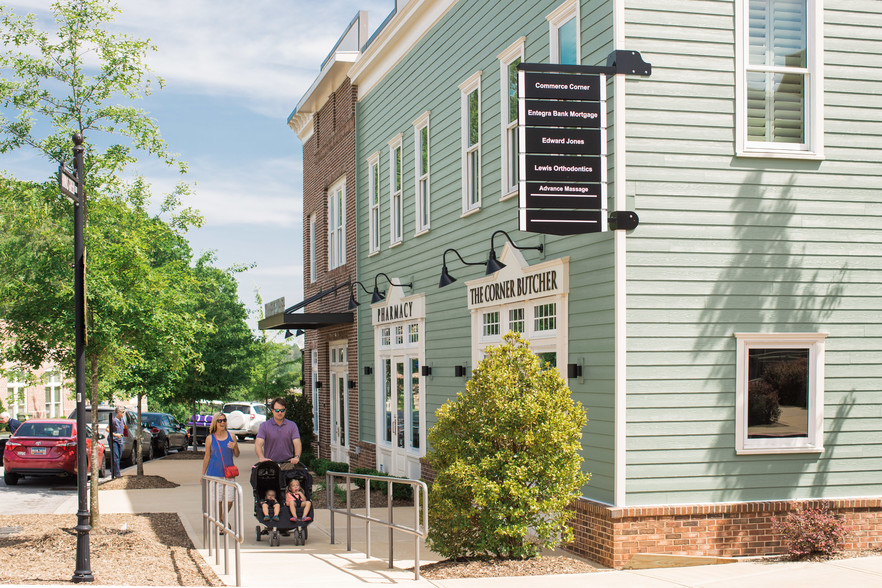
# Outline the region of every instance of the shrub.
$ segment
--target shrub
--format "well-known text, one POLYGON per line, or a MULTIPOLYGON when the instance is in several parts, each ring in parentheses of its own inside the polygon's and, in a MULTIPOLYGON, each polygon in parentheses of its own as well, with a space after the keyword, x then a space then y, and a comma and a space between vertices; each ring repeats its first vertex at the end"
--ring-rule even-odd
POLYGON ((343 472, 349 472, 349 464, 341 462, 334 462, 330 460, 322 458, 313 459, 310 466, 315 475, 323 477, 328 471, 343 472))
POLYGON ((814 554, 829 555, 840 551, 851 530, 846 527, 842 518, 830 511, 828 505, 817 508, 801 508, 794 512, 789 513, 782 519, 773 516, 773 524, 776 531, 782 535, 787 545, 789 556, 794 559, 801 559, 814 554))
POLYGON ((285 417, 297 424, 301 440, 303 454, 313 451, 314 434, 313 425, 313 412, 311 400, 306 394, 301 393, 299 394, 289 395, 286 400, 288 406, 285 417))
POLYGON ((449 559, 469 556, 523 558, 536 556, 542 548, 552 548, 572 540, 573 532, 566 522, 573 514, 566 508, 578 497, 590 476, 581 471, 581 434, 587 420, 584 408, 572 399, 566 383, 556 368, 543 366, 519 334, 508 333, 499 347, 490 347, 463 391, 437 411, 437 421, 428 434, 430 450, 427 458, 437 474, 430 492, 431 525, 429 532, 429 547, 449 559))

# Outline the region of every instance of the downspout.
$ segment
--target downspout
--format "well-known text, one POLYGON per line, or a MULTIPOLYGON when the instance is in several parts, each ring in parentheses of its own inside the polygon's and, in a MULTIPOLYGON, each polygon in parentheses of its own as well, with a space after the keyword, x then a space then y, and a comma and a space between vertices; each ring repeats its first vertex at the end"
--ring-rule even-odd
MULTIPOLYGON (((614 322, 615 326, 614 359, 615 363, 614 406, 614 505, 618 507, 626 506, 626 430, 627 370, 626 355, 627 351, 626 240, 626 230, 614 230, 614 322)), ((626 161, 625 92, 626 76, 613 74, 614 111, 614 210, 627 210, 626 193, 626 161)), ((613 0, 613 16, 614 50, 625 50, 625 0, 613 0)))

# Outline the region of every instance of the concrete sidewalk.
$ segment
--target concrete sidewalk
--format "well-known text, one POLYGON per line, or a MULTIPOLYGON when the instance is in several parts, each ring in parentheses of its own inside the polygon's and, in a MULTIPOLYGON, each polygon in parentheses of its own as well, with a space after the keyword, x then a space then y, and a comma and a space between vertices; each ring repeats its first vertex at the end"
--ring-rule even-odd
MULTIPOLYGON (((590 574, 442 580, 414 580, 413 568, 414 538, 396 531, 393 544, 395 568, 389 569, 388 530, 373 526, 371 534, 371 559, 365 555, 365 522, 354 520, 352 526, 352 551, 346 551, 346 519, 338 514, 335 518, 335 545, 330 544, 330 513, 325 509, 316 510, 306 546, 294 546, 292 538, 282 537, 281 546, 270 548, 267 535, 257 542, 255 530, 259 523, 253 516, 250 485, 247 478, 248 465, 257 462, 252 443, 241 443, 242 453, 237 462, 243 472, 239 479, 244 495, 244 541, 241 547, 241 585, 251 587, 289 586, 296 581, 312 586, 363 587, 367 584, 419 586, 447 588, 481 588, 486 587, 525 588, 552 582, 555 588, 693 587, 742 588, 748 583, 752 588, 779 587, 788 583, 805 587, 854 586, 882 586, 882 556, 812 563, 771 563, 751 561, 720 565, 628 571, 605 570, 590 574)), ((200 480, 201 461, 159 459, 144 464, 145 474, 161 476, 181 486, 171 489, 143 490, 103 490, 99 496, 101 513, 176 512, 204 558, 227 585, 235 585, 234 557, 230 552, 230 575, 224 575, 224 563, 203 548, 200 480)), ((443 559, 420 542, 420 562, 424 565, 443 559)), ((56 513, 76 513, 76 497, 72 497, 57 509, 56 513)), ((396 508, 395 518, 412 521, 412 508, 396 508)))

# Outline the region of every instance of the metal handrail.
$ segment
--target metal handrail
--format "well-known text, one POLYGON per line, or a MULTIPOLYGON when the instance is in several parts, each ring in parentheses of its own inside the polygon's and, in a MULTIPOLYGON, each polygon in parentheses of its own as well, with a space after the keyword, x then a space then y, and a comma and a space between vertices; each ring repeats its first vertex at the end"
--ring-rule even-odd
POLYGON ((366 556, 370 558, 370 523, 376 523, 389 529, 389 568, 393 569, 393 534, 395 530, 414 535, 414 580, 420 580, 420 539, 426 539, 428 535, 428 489, 426 484, 419 480, 362 474, 353 474, 345 472, 335 472, 327 471, 326 476, 326 492, 327 504, 330 514, 330 543, 335 544, 334 512, 347 515, 347 551, 351 551, 351 518, 366 520, 366 556), (393 523, 393 510, 392 488, 393 484, 406 484, 413 487, 414 519, 413 528, 393 523), (370 493, 371 481, 387 482, 388 514, 388 521, 371 516, 370 493), (351 478, 365 479, 365 497, 366 511, 364 515, 352 512, 351 505, 351 478), (333 505, 333 488, 337 477, 346 478, 346 509, 336 509, 333 505), (422 514, 422 526, 420 522, 420 514, 422 514), (421 489, 421 493, 417 493, 416 489, 421 489))
POLYGON ((215 565, 220 565, 220 540, 218 532, 223 535, 224 565, 224 574, 229 575, 229 564, 230 536, 234 539, 236 578, 236 586, 241 586, 241 561, 240 546, 244 541, 243 494, 241 485, 236 482, 222 478, 203 475, 201 479, 202 498, 203 534, 203 547, 207 547, 209 557, 214 550, 215 556, 215 565), (234 488, 233 505, 229 508, 220 509, 218 499, 211 500, 211 495, 225 497, 227 486, 234 488), (233 515, 231 526, 230 514, 231 510, 233 515))

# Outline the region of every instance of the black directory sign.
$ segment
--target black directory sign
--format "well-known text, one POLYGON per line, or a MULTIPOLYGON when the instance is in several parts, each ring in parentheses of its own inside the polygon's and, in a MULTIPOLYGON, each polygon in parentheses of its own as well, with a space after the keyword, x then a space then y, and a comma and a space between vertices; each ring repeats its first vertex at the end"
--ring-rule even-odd
POLYGON ((526 207, 532 209, 603 209, 603 202, 601 196, 604 190, 601 183, 590 183, 586 184, 576 183, 531 182, 526 182, 526 207))
POLYGON ((564 235, 571 235, 606 231, 607 221, 606 210, 561 211, 533 210, 521 209, 519 223, 521 225, 520 230, 545 234, 564 235))
POLYGON ((601 76, 597 74, 540 73, 526 71, 525 75, 524 92, 525 98, 553 99, 601 102, 601 76))
POLYGON ((525 100, 526 118, 526 127, 544 126, 588 128, 600 128, 601 119, 600 102, 557 101, 541 100, 525 100))
POLYGON ((569 128, 531 127, 526 127, 525 152, 531 153, 567 154, 602 153, 604 147, 601 143, 601 134, 599 129, 569 128))
POLYGON ((535 71, 549 68, 548 64, 539 65, 521 64, 519 70, 519 228, 523 231, 560 235, 568 235, 605 231, 608 227, 607 201, 606 114, 606 74, 572 72, 573 66, 566 66, 567 71, 535 71))

